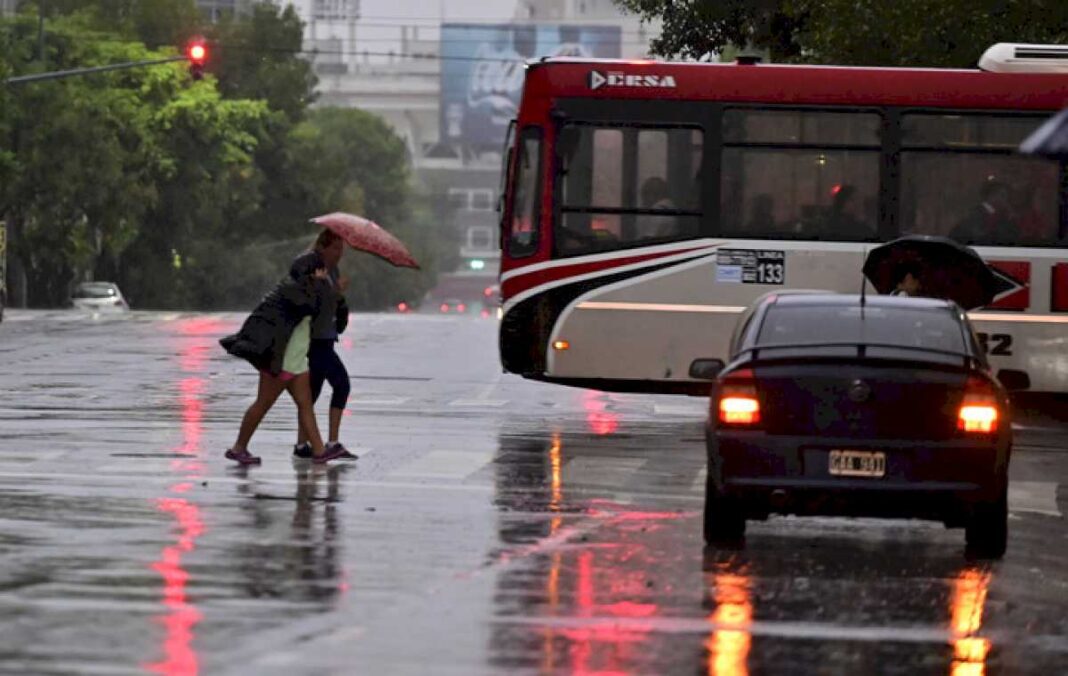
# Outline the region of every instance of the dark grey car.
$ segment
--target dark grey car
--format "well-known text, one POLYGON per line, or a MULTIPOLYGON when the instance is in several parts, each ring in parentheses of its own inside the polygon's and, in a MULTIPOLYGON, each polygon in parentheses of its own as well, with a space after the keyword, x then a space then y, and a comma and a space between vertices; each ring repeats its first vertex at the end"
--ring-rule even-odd
MULTIPOLYGON (((1002 556, 1007 539, 1007 481, 1011 444, 1010 407, 1007 391, 991 371, 964 312, 952 302, 933 299, 808 293, 765 296, 741 317, 726 366, 718 360, 697 360, 690 375, 714 378, 707 432, 708 470, 704 525, 705 540, 710 543, 741 539, 747 519, 766 519, 770 513, 926 518, 965 528, 969 550, 981 556, 1002 556)), ((1014 387, 1026 387, 1021 373, 1001 374, 1014 387)))

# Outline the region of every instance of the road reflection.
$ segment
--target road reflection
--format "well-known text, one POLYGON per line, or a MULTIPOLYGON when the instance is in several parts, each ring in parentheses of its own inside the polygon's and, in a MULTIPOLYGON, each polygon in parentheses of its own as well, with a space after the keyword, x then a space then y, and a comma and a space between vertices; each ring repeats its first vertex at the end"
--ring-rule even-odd
POLYGON ((603 455, 602 440, 583 431, 576 436, 555 430, 543 435, 502 432, 495 472, 500 550, 489 564, 498 567, 489 658, 495 668, 536 670, 543 673, 703 673, 720 676, 782 671, 787 664, 799 672, 834 673, 871 670, 892 662, 908 673, 937 666, 955 676, 983 676, 990 665, 991 640, 983 634, 984 611, 992 573, 962 558, 959 540, 942 536, 942 529, 862 519, 784 520, 755 526, 742 548, 701 548, 699 511, 658 509, 656 499, 622 504, 594 497, 589 487, 604 478, 569 486, 573 461, 603 455))
POLYGON ((270 485, 261 485, 246 468, 232 468, 233 473, 246 479, 237 486, 238 494, 248 498, 246 510, 251 519, 252 537, 235 542, 234 565, 241 575, 245 592, 249 597, 278 599, 301 603, 311 602, 325 609, 332 607, 348 587, 342 564, 343 558, 341 523, 338 512, 341 495, 342 476, 352 465, 315 466, 305 460, 295 464, 295 492, 278 494, 270 485), (291 501, 294 506, 290 518, 280 518, 280 507, 291 501))
POLYGON ((986 660, 991 648, 990 640, 976 635, 981 628, 986 599, 991 577, 990 573, 979 568, 969 567, 962 571, 954 581, 951 610, 951 630, 954 636, 953 644, 954 654, 950 672, 952 676, 981 676, 985 674, 986 660))
POLYGON ((722 565, 720 570, 715 570, 706 574, 706 583, 711 591, 715 609, 708 618, 713 628, 704 645, 707 652, 707 673, 711 676, 748 676, 748 659, 752 638, 750 631, 753 615, 750 587, 752 583, 748 576, 729 571, 729 565, 722 565))
POLYGON ((184 376, 177 383, 178 403, 181 419, 182 438, 179 445, 170 450, 177 456, 170 461, 170 468, 178 480, 168 487, 168 494, 155 499, 155 509, 171 517, 177 529, 177 540, 162 549, 160 557, 149 566, 163 579, 162 604, 167 611, 155 617, 164 629, 161 660, 143 665, 149 671, 170 676, 187 676, 199 673, 199 660, 194 645, 195 629, 202 619, 202 613, 191 603, 187 590, 190 577, 182 560, 194 552, 197 540, 205 530, 199 506, 188 498, 174 496, 188 494, 204 473, 202 454, 203 409, 206 381, 203 375, 216 324, 202 320, 186 320, 179 326, 176 350, 179 367, 184 376))

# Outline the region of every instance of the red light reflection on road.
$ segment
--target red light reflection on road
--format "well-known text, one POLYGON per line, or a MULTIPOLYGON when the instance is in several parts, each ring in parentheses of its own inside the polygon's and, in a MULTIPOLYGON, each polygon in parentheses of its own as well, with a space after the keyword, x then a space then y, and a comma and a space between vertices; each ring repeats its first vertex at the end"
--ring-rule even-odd
POLYGON ((617 431, 619 424, 619 415, 606 410, 607 404, 603 399, 604 394, 594 391, 587 391, 583 396, 583 403, 589 428, 597 435, 610 435, 617 431))
POLYGON ((164 661, 144 665, 149 671, 170 676, 184 676, 198 674, 198 657, 192 646, 194 635, 193 629, 202 617, 199 611, 187 601, 186 586, 189 577, 188 573, 181 565, 182 556, 195 548, 195 540, 204 530, 197 506, 184 499, 172 498, 162 498, 157 501, 157 508, 174 516, 181 531, 176 544, 164 548, 159 560, 151 564, 151 568, 160 574, 164 581, 163 602, 170 612, 158 618, 166 631, 163 647, 164 661))
POLYGON ((981 627, 984 608, 990 582, 990 573, 973 568, 962 570, 954 581, 951 605, 951 629, 953 636, 954 658, 951 667, 951 676, 983 676, 985 672, 985 661, 991 647, 990 640, 975 635, 981 627))
MULTIPOLYGON (((158 559, 149 566, 161 576, 163 582, 162 603, 167 611, 155 618, 164 628, 162 660, 142 665, 146 670, 168 676, 193 676, 199 672, 198 656, 194 648, 195 628, 203 616, 188 599, 187 586, 190 577, 183 565, 183 557, 195 551, 196 540, 205 530, 199 507, 188 499, 167 496, 155 500, 156 509, 171 516, 179 530, 176 542, 163 548, 158 559)), ((183 457, 172 460, 170 466, 179 479, 167 489, 169 494, 190 494, 196 485, 193 480, 202 476, 204 467, 202 460, 203 400, 207 383, 201 376, 214 343, 213 337, 223 329, 225 322, 212 318, 181 320, 177 328, 181 335, 177 352, 179 367, 187 376, 177 382, 182 436, 181 443, 172 450, 183 457)))
POLYGON ((752 607, 749 578, 743 575, 728 573, 715 573, 712 577, 716 609, 708 619, 713 625, 713 630, 705 644, 708 655, 708 676, 748 676, 747 660, 751 645, 752 607))

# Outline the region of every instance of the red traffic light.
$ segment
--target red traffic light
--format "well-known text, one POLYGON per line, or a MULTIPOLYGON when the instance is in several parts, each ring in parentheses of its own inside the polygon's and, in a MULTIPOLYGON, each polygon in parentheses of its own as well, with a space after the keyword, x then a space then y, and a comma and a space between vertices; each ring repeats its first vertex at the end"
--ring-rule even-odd
POLYGON ((188 57, 191 62, 201 64, 206 60, 207 54, 207 50, 204 44, 200 43, 192 43, 188 49, 188 57))
POLYGON ((186 57, 189 62, 190 74, 194 80, 202 79, 204 66, 207 58, 208 52, 206 45, 203 39, 198 37, 191 40, 186 47, 186 57))

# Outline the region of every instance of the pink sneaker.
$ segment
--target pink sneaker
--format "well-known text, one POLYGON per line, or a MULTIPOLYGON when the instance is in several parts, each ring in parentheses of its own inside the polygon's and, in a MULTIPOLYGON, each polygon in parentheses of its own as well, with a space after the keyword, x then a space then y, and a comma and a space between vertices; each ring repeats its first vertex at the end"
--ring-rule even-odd
POLYGON ((339 444, 328 444, 324 446, 324 450, 322 454, 318 456, 312 455, 313 464, 324 464, 334 460, 340 459, 351 456, 345 448, 339 444))
POLYGON ((225 452, 224 456, 228 459, 232 460, 243 466, 254 465, 258 465, 262 462, 260 457, 252 455, 246 448, 239 451, 230 448, 225 452))

